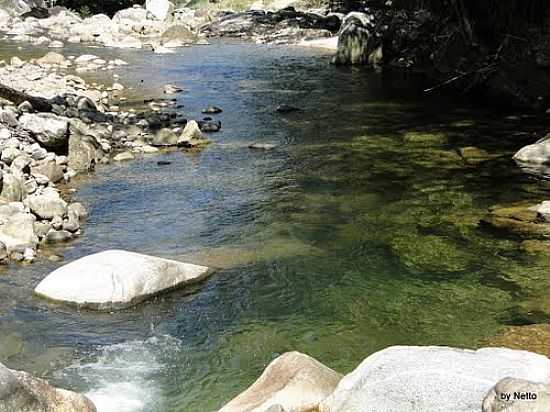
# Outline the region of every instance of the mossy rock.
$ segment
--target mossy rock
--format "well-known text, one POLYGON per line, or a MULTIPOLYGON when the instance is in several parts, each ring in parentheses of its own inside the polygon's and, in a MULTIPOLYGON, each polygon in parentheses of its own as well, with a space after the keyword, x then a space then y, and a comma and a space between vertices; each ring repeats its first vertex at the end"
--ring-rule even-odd
POLYGON ((550 255, 550 241, 530 239, 523 241, 520 245, 520 249, 524 252, 528 254, 536 255, 540 254, 545 255, 550 255))
POLYGON ((419 271, 448 272, 456 272, 466 270, 470 262, 471 256, 461 249, 453 242, 444 237, 433 235, 422 236, 410 234, 393 238, 391 242, 391 248, 405 266, 419 271))
POLYGON ((525 238, 546 238, 550 237, 550 224, 540 221, 537 216, 536 205, 530 204, 520 204, 503 207, 494 207, 490 209, 488 214, 481 220, 480 224, 515 235, 525 238))
POLYGON ((486 342, 488 346, 506 347, 511 349, 526 350, 541 354, 550 357, 550 324, 532 324, 534 325, 508 327, 500 333, 486 342))
POLYGON ((459 149, 459 153, 462 158, 466 163, 471 164, 478 164, 483 162, 492 158, 493 156, 486 151, 477 147, 473 146, 469 146, 467 147, 463 147, 459 149))
POLYGON ((431 132, 411 131, 413 132, 406 132, 403 136, 403 141, 406 143, 425 146, 446 144, 448 141, 447 137, 443 133, 431 132))

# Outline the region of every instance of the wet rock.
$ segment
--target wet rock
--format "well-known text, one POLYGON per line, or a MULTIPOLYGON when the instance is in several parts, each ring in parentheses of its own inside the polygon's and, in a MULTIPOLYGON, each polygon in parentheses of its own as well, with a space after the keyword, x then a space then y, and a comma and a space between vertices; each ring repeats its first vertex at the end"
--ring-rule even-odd
POLYGON ((118 250, 110 250, 81 258, 62 267, 49 274, 35 289, 36 294, 53 300, 101 310, 117 309, 132 306, 152 296, 167 290, 197 282, 206 278, 208 274, 208 268, 165 259, 118 250))
POLYGON ((223 110, 222 109, 215 106, 209 106, 201 111, 203 112, 201 113, 208 114, 217 114, 223 112, 223 110))
POLYGON ((179 87, 174 85, 169 84, 164 86, 164 93, 167 94, 175 94, 180 93, 184 90, 183 89, 179 87))
POLYGON ((337 53, 333 60, 335 64, 346 65, 366 65, 369 61, 369 57, 375 48, 370 44, 372 25, 372 17, 364 13, 356 12, 352 12, 345 16, 339 35, 337 53))
POLYGON ((522 203, 508 206, 495 206, 489 209, 489 213, 480 221, 481 225, 489 227, 525 238, 545 238, 550 236, 550 224, 541 220, 537 211, 540 205, 536 205, 522 203))
POLYGON ((24 129, 29 130, 40 144, 46 148, 54 150, 66 148, 69 140, 69 119, 49 113, 42 113, 34 114, 28 113, 23 115, 19 118, 19 122, 24 129))
POLYGON ((135 159, 135 156, 131 153, 133 152, 123 152, 118 154, 113 157, 113 160, 118 162, 131 160, 135 159))
POLYGON ((407 132, 403 135, 403 141, 406 143, 418 145, 428 146, 433 145, 438 145, 447 143, 447 137, 442 133, 437 133, 417 131, 413 131, 407 132))
POLYGON ((293 112, 300 111, 300 109, 296 107, 285 104, 280 104, 282 105, 277 106, 275 110, 276 112, 286 114, 284 113, 289 113, 293 112))
POLYGON ((178 139, 178 146, 189 147, 196 147, 205 145, 209 143, 209 140, 205 138, 201 131, 197 122, 193 120, 188 122, 185 127, 178 139))
POLYGON ((164 128, 155 134, 151 143, 154 146, 176 146, 178 142, 178 135, 171 129, 164 128))
POLYGON ((217 132, 222 129, 221 128, 221 121, 199 121, 198 123, 201 131, 207 133, 217 132))
POLYGON ((67 231, 71 232, 75 232, 79 230, 80 229, 79 216, 77 212, 69 209, 67 213, 67 218, 63 223, 62 228, 67 231))
POLYGON ((46 234, 45 239, 46 243, 58 243, 65 242, 71 239, 72 235, 70 231, 64 230, 56 230, 52 229, 46 234))
POLYGON ((228 403, 218 412, 256 412, 268 410, 307 411, 316 410, 320 402, 333 392, 343 375, 341 375, 312 358, 299 352, 290 352, 282 355, 270 363, 258 380, 248 389, 228 403))
POLYGON ((61 412, 96 412, 96 408, 90 400, 84 396, 67 390, 56 388, 50 385, 44 380, 32 376, 26 372, 11 370, 0 364, 0 410, 6 411, 35 412, 48 412, 52 411, 61 412))
POLYGON ((173 162, 167 161, 157 161, 157 165, 162 166, 170 165, 173 162))
POLYGON ((271 150, 277 147, 278 146, 274 144, 258 143, 254 143, 248 146, 250 149, 259 150, 271 150))
POLYGON ((475 351, 443 347, 418 347, 394 346, 369 356, 352 372, 343 378, 336 389, 320 406, 319 412, 371 412, 383 410, 394 411, 439 411, 468 412, 479 410, 485 396, 492 386, 501 379, 508 377, 539 381, 546 381, 550 379, 550 360, 543 356, 528 352, 501 348, 485 348, 475 351))
POLYGON ((40 239, 46 236, 47 233, 52 229, 52 225, 50 222, 46 221, 37 221, 39 222, 35 222, 33 226, 34 232, 40 239))
POLYGON ((60 197, 58 192, 52 189, 47 188, 40 193, 36 193, 29 196, 24 200, 24 204, 36 215, 40 218, 50 220, 57 216, 63 217, 67 211, 67 203, 60 197))
POLYGON ((508 377, 499 381, 489 392, 483 401, 482 412, 544 412, 550 410, 550 384, 544 383, 534 382, 522 379, 516 379, 508 377))

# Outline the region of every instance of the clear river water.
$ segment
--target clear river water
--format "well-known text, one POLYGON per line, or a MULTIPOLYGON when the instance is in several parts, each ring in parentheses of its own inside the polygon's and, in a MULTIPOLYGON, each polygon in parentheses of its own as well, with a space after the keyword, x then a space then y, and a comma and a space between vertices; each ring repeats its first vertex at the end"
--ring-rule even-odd
MULTIPOLYGON (((330 56, 320 51, 289 47, 218 43, 184 49, 173 55, 160 56, 147 52, 69 47, 63 53, 93 53, 103 58, 122 57, 132 65, 120 72, 122 84, 133 86, 135 98, 161 93, 163 84, 173 83, 188 90, 177 96, 188 118, 200 118, 200 110, 209 104, 221 107, 222 132, 210 136, 214 143, 198 154, 173 151, 100 167, 93 175, 77 178, 69 186, 80 189, 72 197, 88 206, 91 214, 80 238, 55 251, 65 258, 56 264, 43 258, 33 265, 2 268, 0 274, 0 360, 11 367, 37 373, 57 385, 86 393, 96 403, 99 412, 212 412, 250 385, 273 358, 290 349, 305 352, 345 374, 371 353, 391 345, 446 345, 476 348, 505 326, 550 321, 550 281, 544 279, 550 262, 521 253, 518 240, 478 227, 489 206, 527 200, 538 201, 550 196, 550 182, 518 167, 510 157, 518 148, 533 141, 533 133, 544 127, 540 119, 476 106, 467 102, 418 93, 418 80, 329 65, 330 56), (191 290, 179 290, 122 312, 96 313, 51 304, 33 296, 32 290, 42 278, 59 266, 84 255, 114 247, 211 266, 217 270, 209 280, 191 290), (481 161, 460 155, 460 148, 474 146, 487 152, 481 161), (303 110, 283 115, 273 110, 282 103, 298 106, 303 110), (247 147, 254 142, 277 144, 272 151, 253 151, 247 147), (158 166, 158 160, 170 161, 170 165, 158 166)), ((1 54, 40 55, 45 51, 5 45, 1 54)), ((96 73, 101 81, 107 74, 96 73)))

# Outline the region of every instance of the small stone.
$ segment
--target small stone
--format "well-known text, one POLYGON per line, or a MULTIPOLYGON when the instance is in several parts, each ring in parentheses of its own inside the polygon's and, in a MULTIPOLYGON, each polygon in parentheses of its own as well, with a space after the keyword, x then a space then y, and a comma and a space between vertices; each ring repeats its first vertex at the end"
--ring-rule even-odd
POLYGON ((175 94, 180 93, 184 90, 183 89, 177 86, 170 84, 168 84, 164 86, 164 93, 167 94, 175 94))
POLYGON ((73 235, 69 232, 65 230, 55 230, 51 229, 47 234, 44 240, 48 243, 55 243, 67 241, 71 239, 73 235))
POLYGON ((276 112, 281 113, 288 113, 297 111, 301 110, 299 108, 284 104, 280 104, 282 105, 277 106, 275 110, 276 112))
POLYGON ((275 144, 256 143, 254 143, 248 146, 250 149, 261 150, 271 150, 277 147, 275 144))
POLYGON ((135 159, 135 156, 130 152, 123 152, 114 156, 113 159, 115 161, 126 161, 135 159))
POLYGON ((215 106, 210 106, 202 110, 202 113, 207 114, 217 114, 223 112, 223 110, 222 109, 215 106))

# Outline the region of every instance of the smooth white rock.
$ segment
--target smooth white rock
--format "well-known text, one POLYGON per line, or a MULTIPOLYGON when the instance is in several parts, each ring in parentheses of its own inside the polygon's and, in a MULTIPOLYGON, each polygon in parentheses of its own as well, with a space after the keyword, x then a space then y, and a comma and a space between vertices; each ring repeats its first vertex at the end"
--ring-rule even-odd
POLYGON ((367 358, 352 372, 341 380, 334 393, 321 403, 319 412, 369 412, 392 411, 469 412, 480 411, 484 397, 497 382, 506 377, 511 377, 541 382, 550 382, 550 361, 547 357, 529 352, 502 348, 484 348, 477 351, 433 346, 421 347, 394 346, 373 354, 367 358))
POLYGON ((210 268, 121 250, 109 250, 81 258, 57 269, 42 280, 35 290, 35 294, 57 301, 64 302, 99 310, 118 309, 131 306, 161 292, 188 284, 197 282, 207 277, 210 268))

